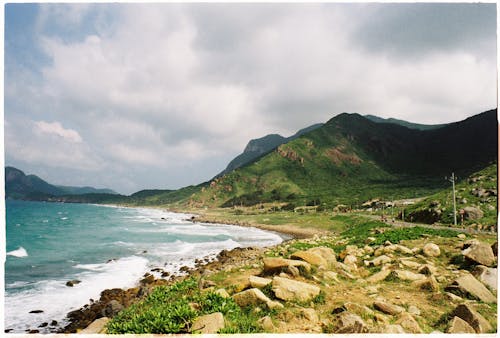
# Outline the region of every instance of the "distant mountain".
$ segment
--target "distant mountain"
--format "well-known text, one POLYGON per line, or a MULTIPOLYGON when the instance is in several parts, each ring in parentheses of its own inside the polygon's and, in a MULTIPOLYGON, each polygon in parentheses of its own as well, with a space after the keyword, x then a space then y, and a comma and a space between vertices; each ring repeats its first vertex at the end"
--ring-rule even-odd
POLYGON ((5 197, 15 199, 27 199, 44 200, 54 196, 91 194, 117 194, 113 190, 107 189, 97 189, 90 187, 55 186, 47 182, 35 175, 27 175, 22 171, 13 167, 7 166, 5 169, 5 197))
POLYGON ((270 134, 260 138, 250 140, 243 152, 243 153, 234 158, 228 165, 225 170, 218 174, 216 177, 222 176, 234 170, 250 163, 273 150, 282 144, 286 143, 299 137, 322 126, 324 124, 319 123, 300 130, 290 137, 286 138, 278 134, 270 134))
POLYGON ((353 203, 377 197, 404 198, 421 196, 436 192, 445 186, 444 176, 455 172, 463 177, 483 168, 497 160, 497 113, 495 109, 471 117, 465 120, 429 130, 411 129, 396 123, 378 123, 360 115, 343 113, 333 118, 320 127, 289 142, 282 144, 253 161, 209 182, 185 202, 193 206, 214 206, 251 205, 263 202, 278 201, 306 205, 353 203))
POLYGON ((448 124, 441 124, 431 125, 414 123, 406 121, 393 118, 382 118, 377 116, 371 115, 365 115, 363 116, 370 120, 377 123, 391 123, 396 124, 407 127, 407 128, 421 130, 428 130, 437 129, 445 126, 448 124))

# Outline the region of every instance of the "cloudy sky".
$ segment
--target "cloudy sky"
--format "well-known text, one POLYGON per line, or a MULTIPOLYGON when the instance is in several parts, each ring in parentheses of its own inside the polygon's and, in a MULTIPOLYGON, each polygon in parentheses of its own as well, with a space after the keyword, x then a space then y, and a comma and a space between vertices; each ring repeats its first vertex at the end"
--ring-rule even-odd
POLYGON ((205 181, 224 169, 228 162, 242 151, 248 141, 273 132, 288 136, 309 125, 325 121, 344 111, 398 118, 428 124, 458 121, 496 106, 496 11, 495 4, 213 4, 165 4, 7 4, 5 10, 5 162, 56 184, 106 187, 128 194, 144 188, 176 188, 205 181))

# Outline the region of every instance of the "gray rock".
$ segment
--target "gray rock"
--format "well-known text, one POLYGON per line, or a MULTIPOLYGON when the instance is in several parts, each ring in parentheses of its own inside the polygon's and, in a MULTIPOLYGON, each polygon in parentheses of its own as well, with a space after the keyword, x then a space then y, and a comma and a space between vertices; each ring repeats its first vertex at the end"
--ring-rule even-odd
POLYGON ((115 316, 117 314, 124 308, 123 305, 116 300, 110 300, 112 301, 108 302, 102 311, 102 315, 105 317, 109 317, 111 318, 115 316))
POLYGON ((475 267, 472 273, 478 280, 482 282, 491 289, 496 291, 498 286, 498 273, 497 268, 492 268, 480 265, 475 267))
POLYGON ((480 282, 470 274, 466 274, 458 278, 449 286, 445 290, 453 293, 457 293, 460 295, 464 294, 469 297, 474 299, 478 299, 484 302, 489 303, 495 303, 497 300, 495 296, 480 282))
POLYGON ((476 207, 469 206, 464 208, 463 207, 464 213, 464 218, 468 220, 476 220, 481 219, 484 215, 483 211, 480 209, 476 207))

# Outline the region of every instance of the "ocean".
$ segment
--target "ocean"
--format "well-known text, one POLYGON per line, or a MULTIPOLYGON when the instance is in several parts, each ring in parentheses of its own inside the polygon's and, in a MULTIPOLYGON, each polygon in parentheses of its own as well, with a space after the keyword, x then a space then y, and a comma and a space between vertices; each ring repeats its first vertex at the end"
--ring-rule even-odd
POLYGON ((195 223, 189 221, 191 215, 170 212, 157 209, 115 207, 85 204, 51 203, 6 200, 5 315, 5 329, 10 329, 12 333, 23 333, 29 329, 38 329, 42 333, 50 331, 54 327, 37 328, 42 323, 56 321, 62 327, 67 313, 89 303, 90 299, 98 299, 101 291, 108 288, 132 288, 144 274, 157 267, 176 275, 182 266, 194 267, 196 259, 206 257, 214 258, 220 251, 237 247, 261 247, 279 244, 283 239, 277 234, 253 228, 228 225, 195 223), (82 281, 72 287, 66 286, 66 281, 77 280, 82 281), (44 311, 37 313, 29 313, 34 310, 44 311))

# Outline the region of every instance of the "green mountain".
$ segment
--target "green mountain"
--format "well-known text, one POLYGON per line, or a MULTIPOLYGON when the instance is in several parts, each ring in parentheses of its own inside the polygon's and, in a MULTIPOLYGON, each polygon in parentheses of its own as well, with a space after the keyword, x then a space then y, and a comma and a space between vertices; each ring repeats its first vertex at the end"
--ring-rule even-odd
POLYGON ((448 124, 441 124, 431 125, 414 123, 403 120, 392 118, 382 118, 377 116, 371 115, 365 115, 363 116, 370 120, 377 123, 391 123, 396 124, 407 127, 407 128, 421 130, 428 130, 437 129, 445 126, 448 124))
POLYGON ((454 172, 463 176, 485 167, 497 158, 497 122, 495 109, 440 128, 428 130, 411 129, 394 123, 377 123, 358 114, 340 114, 318 128, 278 147, 249 165, 241 167, 223 176, 213 179, 185 202, 193 206, 215 206, 252 205, 262 202, 279 201, 297 205, 334 205, 342 203, 358 203, 375 197, 402 198, 423 196, 437 191, 445 186, 444 176, 454 172))
POLYGON ((284 137, 278 134, 270 134, 258 139, 253 139, 249 141, 242 154, 239 155, 232 160, 228 165, 225 170, 215 177, 219 177, 229 173, 234 170, 243 166, 249 164, 283 144, 295 139, 306 133, 322 126, 323 124, 319 123, 300 130, 295 134, 287 138, 284 137))
POLYGON ((34 175, 27 175, 22 171, 13 167, 7 166, 5 169, 5 197, 15 199, 41 200, 45 200, 51 197, 67 195, 98 194, 115 194, 117 193, 109 189, 97 189, 90 187, 88 187, 55 186, 34 175))

